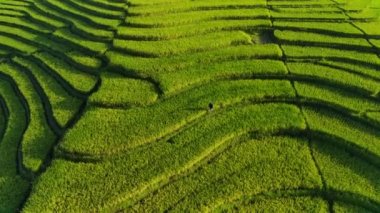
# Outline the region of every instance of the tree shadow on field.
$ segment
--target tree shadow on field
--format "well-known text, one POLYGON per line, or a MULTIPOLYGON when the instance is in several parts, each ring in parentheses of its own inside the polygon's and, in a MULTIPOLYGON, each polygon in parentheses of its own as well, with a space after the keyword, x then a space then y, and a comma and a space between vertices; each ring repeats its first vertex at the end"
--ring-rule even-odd
POLYGON ((271 29, 267 29, 269 30, 264 30, 257 33, 253 33, 252 39, 255 44, 267 44, 276 43, 276 39, 274 35, 274 31, 271 29))
MULTIPOLYGON (((349 187, 350 182, 355 181, 356 178, 360 177, 366 180, 364 184, 368 184, 367 186, 376 190, 380 190, 380 179, 378 178, 379 172, 378 167, 368 162, 364 159, 357 155, 353 152, 346 150, 340 146, 325 138, 324 139, 316 137, 317 138, 313 138, 312 145, 313 149, 318 153, 316 158, 317 162, 321 165, 322 170, 322 174, 324 174, 328 187, 330 188, 349 187), (328 165, 323 164, 331 164, 333 163, 339 168, 344 168, 353 173, 340 174, 346 178, 340 178, 333 172, 332 172, 328 165)), ((358 182, 363 183, 363 181, 358 181, 358 182)))

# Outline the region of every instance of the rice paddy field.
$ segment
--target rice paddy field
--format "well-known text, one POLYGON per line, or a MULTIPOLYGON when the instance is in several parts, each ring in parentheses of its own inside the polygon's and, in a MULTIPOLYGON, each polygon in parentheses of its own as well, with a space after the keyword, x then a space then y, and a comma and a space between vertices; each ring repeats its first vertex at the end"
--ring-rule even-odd
POLYGON ((380 212, 380 0, 17 0, 0 0, 0 212, 286 212, 380 212))

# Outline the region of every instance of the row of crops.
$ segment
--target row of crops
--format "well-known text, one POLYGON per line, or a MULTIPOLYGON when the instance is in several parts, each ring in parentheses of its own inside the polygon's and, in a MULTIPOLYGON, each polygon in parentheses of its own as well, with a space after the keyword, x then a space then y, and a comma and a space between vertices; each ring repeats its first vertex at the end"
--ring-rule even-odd
POLYGON ((380 44, 380 3, 372 0, 89 0, 0 0, 0 212, 109 212, 192 211, 252 210, 317 212, 380 211, 380 44), (210 112, 206 106, 214 102, 214 110, 210 112))

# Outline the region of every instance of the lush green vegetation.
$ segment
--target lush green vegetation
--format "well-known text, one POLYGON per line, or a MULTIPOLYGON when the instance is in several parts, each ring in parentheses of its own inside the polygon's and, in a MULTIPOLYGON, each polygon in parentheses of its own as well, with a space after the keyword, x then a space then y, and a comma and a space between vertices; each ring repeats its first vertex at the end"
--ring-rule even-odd
POLYGON ((380 3, 376 0, 61 0, 0 0, 0 212, 297 212, 380 212, 380 32, 379 27, 380 3))

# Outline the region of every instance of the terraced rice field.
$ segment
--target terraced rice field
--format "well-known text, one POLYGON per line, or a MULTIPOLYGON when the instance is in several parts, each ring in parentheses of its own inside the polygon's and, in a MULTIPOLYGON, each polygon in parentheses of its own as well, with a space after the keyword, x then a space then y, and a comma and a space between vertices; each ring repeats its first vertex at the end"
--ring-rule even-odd
POLYGON ((0 0, 0 212, 198 212, 213 211, 324 212, 380 212, 380 18, 380 0, 21 0, 0 0), (212 112, 207 108, 210 102, 214 104, 212 112))

